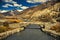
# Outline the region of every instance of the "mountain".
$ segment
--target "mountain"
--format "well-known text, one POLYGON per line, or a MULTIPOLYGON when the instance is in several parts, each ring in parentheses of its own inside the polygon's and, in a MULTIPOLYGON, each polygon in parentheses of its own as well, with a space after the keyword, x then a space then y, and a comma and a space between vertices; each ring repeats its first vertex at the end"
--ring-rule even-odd
MULTIPOLYGON (((41 30, 46 31, 49 33, 52 33, 58 35, 60 35, 60 4, 59 0, 57 1, 48 1, 44 3, 37 6, 32 7, 24 10, 20 12, 16 10, 12 10, 8 12, 2 13, 0 13, 0 18, 4 18, 7 20, 11 20, 12 19, 15 23, 17 19, 18 22, 18 20, 23 20, 25 22, 40 22, 44 24, 41 24, 45 27, 41 30)), ((2 19, 3 20, 5 19, 2 19)), ((19 22, 20 22, 21 21, 19 21, 19 22)), ((1 19, 0 19, 0 20, 1 20, 1 19)))
MULTIPOLYGON (((49 2, 44 3, 34 7, 30 8, 27 9, 22 11, 21 14, 19 15, 22 18, 27 20, 34 21, 34 20, 39 20, 38 18, 42 15, 47 13, 48 14, 48 13, 50 14, 49 11, 51 11, 53 8, 55 9, 54 7, 55 7, 54 5, 58 4, 58 2, 55 1, 48 1, 49 2)), ((57 6, 56 6, 57 7, 57 6)), ((53 14, 53 13, 52 13, 53 14)))
MULTIPOLYGON (((48 14, 50 14, 50 12, 52 12, 51 14, 53 14, 54 12, 56 13, 55 11, 57 11, 59 7, 55 6, 57 4, 59 3, 57 1, 48 1, 46 2, 37 6, 34 6, 34 7, 29 8, 22 11, 20 12, 16 10, 12 10, 8 12, 5 12, 5 13, 1 13, 2 15, 4 15, 4 16, 8 16, 8 17, 12 16, 12 17, 16 17, 19 18, 20 17, 21 19, 23 19, 23 20, 27 20, 27 21, 41 21, 41 20, 44 20, 45 18, 44 19, 40 19, 41 16, 42 15, 44 14, 44 16, 46 16, 47 18, 48 14), (55 11, 52 11, 52 9, 55 10, 55 11), (57 10, 55 10, 55 9, 57 9, 57 10), (56 8, 53 7, 56 7, 56 8), (54 9, 53 8, 54 8, 54 9)), ((45 20, 46 21, 46 20, 45 20)))
POLYGON ((48 1, 40 5, 31 8, 28 8, 29 9, 23 10, 20 15, 17 16, 21 17, 24 21, 26 21, 27 23, 29 22, 41 22, 40 26, 41 26, 41 24, 44 26, 42 28, 43 31, 48 33, 52 35, 55 36, 55 37, 59 35, 60 36, 60 3, 59 0, 58 1, 48 1), (27 22, 27 21, 29 21, 27 22), (43 24, 42 23, 43 23, 43 24))

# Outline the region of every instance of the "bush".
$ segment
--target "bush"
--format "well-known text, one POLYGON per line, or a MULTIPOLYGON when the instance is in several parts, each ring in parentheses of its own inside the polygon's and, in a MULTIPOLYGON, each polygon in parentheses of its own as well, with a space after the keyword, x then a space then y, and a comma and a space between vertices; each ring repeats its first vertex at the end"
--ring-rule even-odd
POLYGON ((0 27, 0 33, 3 32, 7 31, 9 29, 6 27, 0 27))
POLYGON ((60 23, 57 23, 57 24, 51 27, 50 30, 53 30, 57 32, 60 32, 60 23))
POLYGON ((11 30, 15 29, 14 28, 4 27, 0 27, 0 33, 5 32, 11 30))
POLYGON ((9 26, 8 22, 4 22, 3 25, 7 27, 9 27, 9 26))
POLYGON ((46 15, 42 15, 38 17, 40 20, 40 21, 47 22, 52 22, 53 21, 51 16, 49 15, 51 14, 44 14, 46 15))

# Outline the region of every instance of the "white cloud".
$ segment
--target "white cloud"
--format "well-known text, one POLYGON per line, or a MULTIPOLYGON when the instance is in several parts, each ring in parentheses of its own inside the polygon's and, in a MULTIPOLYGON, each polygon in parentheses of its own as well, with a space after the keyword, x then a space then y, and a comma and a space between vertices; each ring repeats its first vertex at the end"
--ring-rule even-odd
POLYGON ((8 6, 4 5, 1 7, 8 8, 8 6))
POLYGON ((13 5, 8 5, 11 7, 13 7, 13 5))
POLYGON ((14 3, 18 3, 12 0, 1 0, 4 2, 14 3))
POLYGON ((18 3, 14 1, 10 2, 14 4, 16 3, 18 3))
POLYGON ((14 5, 6 4, 9 6, 23 6, 20 4, 16 4, 18 3, 12 0, 8 1, 9 0, 5 0, 7 1, 13 4, 14 5))
POLYGON ((24 10, 16 10, 20 12, 24 10))
POLYGON ((7 6, 13 6, 10 4, 4 4, 7 6))
POLYGON ((30 8, 26 6, 22 6, 21 8, 24 9, 30 8))
POLYGON ((32 1, 26 1, 29 3, 35 3, 32 1))
POLYGON ((8 10, 0 10, 0 13, 8 12, 8 10))
POLYGON ((19 7, 23 5, 15 3, 14 6, 19 6, 19 7))
POLYGON ((14 6, 10 4, 6 4, 1 7, 9 8, 7 7, 9 6, 13 7, 14 6))
POLYGON ((21 7, 23 5, 21 4, 16 4, 18 3, 13 1, 10 3, 13 3, 13 5, 9 4, 6 4, 1 7, 9 8, 8 7, 8 6, 12 7, 16 6, 14 7, 21 7))
POLYGON ((11 3, 15 6, 21 6, 23 5, 16 3, 18 2, 12 1, 11 3))
POLYGON ((27 0, 28 3, 33 3, 44 2, 49 1, 47 0, 27 0))
POLYGON ((23 10, 17 10, 19 11, 23 11, 25 9, 30 8, 26 6, 22 6, 22 4, 18 4, 18 3, 12 0, 4 0, 5 2, 9 2, 13 4, 6 4, 1 7, 3 7, 8 8, 9 6, 12 7, 18 7, 22 9, 23 10))
POLYGON ((1 0, 4 2, 11 2, 13 0, 1 0))

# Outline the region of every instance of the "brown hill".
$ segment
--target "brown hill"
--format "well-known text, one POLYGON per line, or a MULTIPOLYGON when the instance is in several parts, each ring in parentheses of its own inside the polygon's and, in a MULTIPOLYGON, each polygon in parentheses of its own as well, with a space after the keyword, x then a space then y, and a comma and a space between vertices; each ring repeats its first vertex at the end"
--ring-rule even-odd
MULTIPOLYGON (((60 4, 60 3, 57 2, 55 1, 48 1, 49 2, 44 3, 34 7, 32 7, 22 11, 22 12, 19 12, 17 10, 14 10, 14 11, 9 11, 10 12, 2 13, 2 15, 6 16, 7 18, 21 18, 22 20, 25 20, 25 21, 49 21, 49 19, 48 18, 52 19, 51 15, 55 16, 55 14, 54 13, 57 13, 58 16, 58 14, 56 11, 59 9, 60 6, 59 7, 57 7, 58 6, 57 4, 60 4), (43 15, 45 18, 43 18, 43 15), (46 16, 49 16, 49 17, 46 16), (56 10, 56 9, 58 9, 56 10), (56 5, 56 6, 55 5, 56 5), (42 16, 42 17, 41 16, 42 16), (47 17, 47 18, 46 17, 47 17)), ((54 17, 54 18, 56 18, 54 17)))
POLYGON ((41 21, 40 17, 41 17, 41 14, 42 16, 46 16, 47 17, 47 19, 45 18, 41 20, 44 20, 45 19, 48 20, 48 18, 52 19, 52 17, 51 16, 53 15, 54 16, 54 14, 53 13, 56 13, 58 15, 58 13, 56 11, 58 11, 60 7, 59 5, 60 5, 60 3, 55 1, 48 1, 48 2, 39 5, 31 8, 28 8, 28 9, 22 11, 21 14, 18 16, 21 17, 23 19, 27 20, 27 21, 41 21), (50 16, 50 17, 47 17, 47 16, 50 16), (58 9, 56 10, 56 9, 58 9), (58 4, 58 5, 57 5, 58 4))

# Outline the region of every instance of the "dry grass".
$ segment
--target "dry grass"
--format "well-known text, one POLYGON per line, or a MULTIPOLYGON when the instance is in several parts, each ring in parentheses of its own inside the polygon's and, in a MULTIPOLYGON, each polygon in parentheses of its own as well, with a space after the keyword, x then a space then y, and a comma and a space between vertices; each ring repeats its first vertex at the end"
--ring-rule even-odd
POLYGON ((60 23, 55 23, 57 24, 53 26, 49 29, 52 30, 53 30, 57 32, 60 32, 60 23))
POLYGON ((0 27, 0 33, 11 30, 14 28, 4 27, 0 27))

